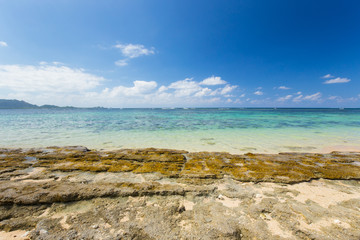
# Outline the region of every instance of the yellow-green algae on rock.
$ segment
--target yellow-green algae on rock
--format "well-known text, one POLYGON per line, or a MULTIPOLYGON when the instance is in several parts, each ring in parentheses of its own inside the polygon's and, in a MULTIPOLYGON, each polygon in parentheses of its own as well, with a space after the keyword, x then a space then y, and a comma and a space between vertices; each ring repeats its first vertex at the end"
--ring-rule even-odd
POLYGON ((322 178, 329 179, 360 179, 360 153, 348 153, 334 152, 327 154, 299 153, 261 154, 254 154, 234 155, 226 153, 198 152, 191 153, 184 151, 161 149, 125 149, 113 151, 92 151, 79 147, 52 147, 44 149, 32 149, 28 150, 18 149, 0 149, 0 171, 9 171, 13 169, 24 169, 30 167, 43 167, 50 171, 62 171, 66 172, 77 171, 102 172, 158 173, 170 177, 186 179, 220 179, 227 175, 236 180, 247 182, 270 182, 293 183, 322 178), (29 157, 36 158, 36 163, 26 163, 29 157))

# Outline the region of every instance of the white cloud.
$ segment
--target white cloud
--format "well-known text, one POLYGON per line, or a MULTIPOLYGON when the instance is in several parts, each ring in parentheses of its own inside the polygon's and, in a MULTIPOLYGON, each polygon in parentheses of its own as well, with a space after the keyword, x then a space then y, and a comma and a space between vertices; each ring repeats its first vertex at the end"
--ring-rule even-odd
POLYGON ((125 57, 132 58, 136 58, 144 55, 148 55, 155 54, 154 48, 148 49, 144 47, 146 46, 139 44, 118 44, 114 47, 120 49, 122 53, 125 57))
POLYGON ((288 95, 284 97, 279 97, 277 100, 277 101, 282 102, 289 100, 294 96, 292 95, 288 95))
POLYGON ((308 101, 319 101, 322 95, 320 92, 317 92, 317 93, 310 95, 305 96, 301 95, 296 96, 298 97, 293 98, 294 103, 295 102, 308 101))
POLYGON ((284 86, 279 86, 278 89, 283 90, 287 90, 291 89, 291 88, 284 86))
POLYGON ((335 77, 330 74, 327 74, 323 76, 320 78, 329 79, 327 78, 331 78, 335 77))
POLYGON ((317 92, 317 93, 310 95, 305 96, 304 99, 304 100, 315 101, 320 99, 322 95, 320 92, 317 92))
POLYGON ((259 91, 255 91, 253 94, 260 96, 263 95, 263 92, 258 90, 259 91))
POLYGON ((224 95, 231 92, 236 88, 238 87, 235 85, 228 85, 230 84, 226 85, 222 90, 221 88, 220 94, 223 95, 224 95))
POLYGON ((238 97, 242 98, 246 96, 245 92, 244 94, 242 94, 238 97))
POLYGON ((168 88, 173 89, 175 89, 175 95, 179 97, 180 96, 189 96, 197 92, 202 90, 202 86, 201 88, 198 83, 194 81, 190 78, 186 78, 185 80, 182 80, 171 83, 168 87, 168 88))
POLYGON ((0 47, 7 47, 8 45, 6 42, 2 41, 0 41, 0 47))
POLYGON ((126 59, 122 59, 117 61, 116 60, 115 65, 120 66, 124 66, 128 65, 128 60, 126 59))
POLYGON ((213 91, 211 89, 207 88, 202 88, 201 90, 194 94, 196 95, 193 96, 200 97, 211 95, 209 94, 213 91))
POLYGON ((301 102, 303 97, 303 95, 299 94, 301 95, 296 96, 298 97, 293 98, 293 102, 301 102))
POLYGON ((351 79, 346 78, 342 78, 338 77, 337 78, 331 79, 324 82, 322 83, 327 84, 343 83, 346 83, 351 81, 351 79))
POLYGON ((157 83, 154 81, 142 81, 138 80, 133 82, 134 87, 129 87, 119 86, 115 87, 111 90, 107 88, 103 90, 102 94, 107 94, 111 97, 124 96, 137 96, 141 95, 148 94, 157 87, 157 83))
POLYGON ((136 80, 129 86, 122 84, 112 87, 105 87, 100 88, 101 84, 112 82, 102 77, 91 74, 82 69, 73 68, 66 66, 55 65, 42 62, 41 65, 0 65, 0 90, 4 93, 3 98, 21 99, 36 104, 52 104, 62 106, 70 105, 81 107, 101 106, 110 107, 132 107, 195 106, 213 106, 217 104, 225 103, 229 99, 234 102, 233 95, 230 94, 237 86, 228 84, 220 88, 214 88, 213 86, 203 87, 200 83, 190 78, 159 86, 156 81, 146 81, 136 80))
POLYGON ((161 86, 158 90, 159 93, 164 92, 169 89, 167 88, 169 87, 163 86, 161 86))
POLYGON ((207 78, 203 80, 203 81, 198 84, 202 85, 220 85, 228 83, 220 78, 222 77, 217 77, 213 76, 208 78, 207 78))
POLYGON ((174 95, 177 97, 193 96, 200 97, 209 96, 224 95, 228 95, 228 93, 232 92, 238 86, 234 85, 231 85, 227 84, 226 86, 222 88, 218 88, 214 90, 207 87, 202 87, 201 85, 201 81, 200 83, 195 81, 191 78, 187 78, 184 80, 182 80, 171 83, 168 87, 168 89, 173 89, 174 91, 174 95))
POLYGON ((169 85, 169 88, 176 89, 197 89, 201 88, 198 83, 192 80, 192 78, 186 78, 186 79, 174 82, 169 85))
POLYGON ((16 92, 72 92, 85 91, 93 88, 99 86, 101 82, 105 80, 104 78, 92 74, 86 73, 84 69, 70 68, 70 67, 54 65, 44 65, 37 65, 39 66, 29 65, 0 65, 0 88, 9 89, 16 92))
POLYGON ((150 49, 144 47, 146 46, 139 44, 118 44, 113 47, 120 49, 121 52, 125 59, 121 59, 115 62, 115 65, 120 66, 120 67, 127 66, 130 59, 137 58, 141 56, 143 56, 155 54, 154 48, 150 48, 150 49))

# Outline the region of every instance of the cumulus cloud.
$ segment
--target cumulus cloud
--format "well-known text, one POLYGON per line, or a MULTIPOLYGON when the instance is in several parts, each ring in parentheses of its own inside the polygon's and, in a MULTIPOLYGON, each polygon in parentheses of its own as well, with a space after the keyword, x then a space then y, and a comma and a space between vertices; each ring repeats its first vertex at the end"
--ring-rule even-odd
POLYGON ((227 84, 226 86, 219 88, 214 88, 213 86, 209 85, 205 87, 197 81, 193 80, 193 78, 185 78, 184 80, 180 80, 169 83, 169 85, 162 85, 159 87, 155 81, 134 81, 133 86, 129 87, 122 86, 122 85, 111 88, 107 88, 100 93, 92 95, 92 99, 97 99, 104 102, 105 101, 109 104, 120 103, 127 106, 135 106, 140 104, 142 106, 185 106, 183 105, 192 106, 213 106, 210 104, 225 103, 229 101, 227 100, 233 97, 230 93, 238 86, 227 84))
POLYGON ((331 78, 335 77, 330 74, 327 74, 323 76, 320 78, 329 79, 327 78, 331 78))
POLYGON ((263 92, 259 90, 257 92, 256 90, 253 94, 260 96, 263 95, 263 92))
POLYGON ((224 95, 231 92, 236 88, 238 87, 235 85, 228 85, 230 84, 226 85, 222 90, 221 88, 220 94, 223 95, 224 95))
POLYGON ((120 50, 122 54, 125 59, 121 59, 115 62, 115 65, 122 67, 128 65, 129 59, 137 58, 143 56, 155 54, 155 52, 154 48, 145 48, 145 46, 140 44, 118 44, 114 46, 114 47, 120 50))
POLYGON ((218 77, 212 76, 210 77, 205 79, 198 84, 203 85, 222 85, 228 83, 220 78, 222 77, 218 77))
POLYGON ((217 104, 229 102, 228 99, 234 102, 235 95, 230 94, 238 86, 227 84, 222 87, 216 87, 216 85, 203 85, 191 78, 172 82, 167 85, 158 86, 157 81, 147 81, 139 80, 133 81, 130 86, 123 83, 110 87, 103 86, 104 83, 110 83, 111 80, 89 73, 85 70, 80 68, 74 68, 63 65, 58 65, 51 63, 42 62, 41 64, 35 65, 0 65, 0 90, 6 93, 3 98, 12 98, 24 100, 36 104, 53 104, 61 106, 70 105, 84 107, 98 106, 113 107, 135 107, 158 106, 212 106, 216 103, 217 104))
POLYGON ((291 89, 291 88, 284 86, 279 86, 278 89, 283 90, 287 90, 291 89))
POLYGON ((191 78, 187 78, 184 80, 182 80, 171 83, 168 87, 168 89, 173 89, 174 91, 175 96, 179 97, 182 96, 189 96, 193 95, 199 97, 207 96, 226 95, 234 90, 238 86, 228 84, 224 87, 223 88, 211 89, 207 87, 202 87, 203 83, 201 81, 200 83, 195 81, 191 78))
POLYGON ((0 47, 7 47, 8 45, 6 42, 2 41, 0 41, 0 47))
POLYGON ((201 90, 196 93, 195 94, 194 96, 198 97, 209 96, 211 94, 212 90, 208 88, 202 88, 201 90))
POLYGON ((186 89, 190 88, 192 89, 196 88, 196 89, 200 88, 198 83, 192 80, 194 79, 191 78, 185 78, 187 79, 176 81, 174 82, 169 85, 169 88, 176 89, 186 89))
POLYGON ((110 97, 125 96, 136 96, 143 95, 149 93, 157 87, 157 83, 154 81, 142 81, 138 80, 133 82, 133 86, 131 87, 118 86, 111 89, 111 90, 108 88, 104 89, 102 93, 107 95, 107 93, 110 97))
POLYGON ((164 86, 161 86, 158 90, 158 92, 162 93, 160 92, 164 92, 169 89, 167 88, 169 87, 164 86))
POLYGON ((192 78, 187 78, 184 80, 182 80, 171 83, 168 87, 168 88, 173 89, 175 89, 175 95, 178 96, 189 96, 197 92, 202 90, 202 86, 201 88, 198 83, 192 80, 192 78))
POLYGON ((351 81, 351 79, 346 78, 342 78, 338 77, 337 78, 331 79, 324 82, 322 83, 327 84, 343 83, 346 83, 351 81))
POLYGON ((85 91, 93 88, 99 86, 101 82, 105 80, 103 77, 98 76, 88 73, 83 69, 79 68, 72 68, 64 66, 44 64, 40 65, 0 65, 0 88, 9 89, 18 92, 38 92, 36 91, 45 92, 72 92, 85 91))
POLYGON ((146 46, 139 44, 118 44, 114 46, 116 47, 115 48, 121 49, 120 50, 125 57, 132 58, 136 58, 144 55, 148 55, 155 54, 154 48, 148 49, 144 47, 146 46))

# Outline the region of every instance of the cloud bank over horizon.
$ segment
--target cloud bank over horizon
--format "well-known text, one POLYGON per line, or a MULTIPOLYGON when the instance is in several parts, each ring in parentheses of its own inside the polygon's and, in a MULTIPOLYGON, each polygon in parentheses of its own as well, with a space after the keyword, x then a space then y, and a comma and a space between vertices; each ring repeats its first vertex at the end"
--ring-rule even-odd
MULTIPOLYGON (((359 96, 344 98, 340 96, 329 96, 325 99, 321 92, 305 94, 299 91, 281 96, 276 97, 277 93, 271 97, 263 87, 259 87, 254 90, 242 88, 238 85, 234 85, 224 80, 219 76, 211 76, 197 81, 192 78, 186 78, 182 80, 172 81, 165 85, 160 84, 156 81, 136 80, 119 85, 108 86, 108 82, 114 82, 102 76, 93 74, 81 68, 74 68, 58 62, 41 62, 37 65, 0 65, 0 92, 5 91, 9 92, 2 98, 23 100, 40 105, 51 104, 62 106, 92 107, 96 106, 113 107, 200 107, 223 106, 241 107, 262 106, 278 106, 285 105, 297 106, 301 103, 321 103, 328 101, 340 103, 355 102, 359 100, 359 96), (252 96, 245 99, 245 95, 252 96)), ((281 86, 271 89, 277 91, 289 90, 292 88, 281 86)), ((128 53, 132 56, 137 56, 142 53, 128 53)))
POLYGON ((14 98, 28 101, 38 104, 54 104, 62 106, 68 105, 83 106, 88 107, 95 106, 118 107, 140 107, 145 105, 154 106, 175 106, 190 105, 195 106, 199 104, 206 105, 217 101, 221 103, 222 98, 229 97, 229 95, 237 86, 229 84, 220 77, 212 76, 205 79, 199 82, 189 78, 172 82, 168 85, 160 85, 155 81, 134 80, 131 86, 119 85, 112 87, 106 87, 103 83, 111 81, 101 76, 91 74, 80 68, 72 68, 57 62, 50 63, 42 62, 37 65, 0 65, 0 90, 4 89, 10 92, 5 98, 14 98))

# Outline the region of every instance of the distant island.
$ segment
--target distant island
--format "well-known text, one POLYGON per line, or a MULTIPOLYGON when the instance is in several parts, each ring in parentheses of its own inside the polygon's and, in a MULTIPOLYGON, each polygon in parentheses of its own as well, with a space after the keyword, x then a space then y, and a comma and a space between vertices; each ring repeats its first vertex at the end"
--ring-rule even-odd
POLYGON ((0 109, 45 109, 64 108, 76 108, 74 107, 69 106, 63 107, 61 107, 53 105, 44 105, 40 106, 28 103, 28 102, 20 100, 13 99, 13 100, 4 99, 0 99, 0 109))

